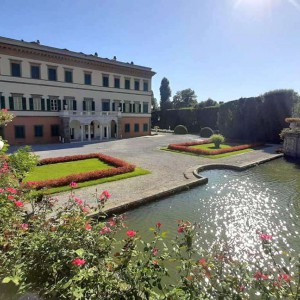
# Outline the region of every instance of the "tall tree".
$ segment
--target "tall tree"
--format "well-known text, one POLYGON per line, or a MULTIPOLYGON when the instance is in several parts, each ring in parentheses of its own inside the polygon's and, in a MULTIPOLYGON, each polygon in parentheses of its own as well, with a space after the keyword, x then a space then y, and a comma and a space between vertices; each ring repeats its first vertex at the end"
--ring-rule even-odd
POLYGON ((188 89, 183 90, 176 93, 173 98, 173 104, 174 108, 193 107, 197 104, 197 97, 193 89, 188 88, 188 89))
POLYGON ((160 108, 161 110, 165 110, 167 109, 172 108, 172 104, 170 100, 171 94, 171 90, 169 85, 169 81, 168 79, 164 77, 161 82, 160 91, 160 97, 161 95, 160 104, 160 108))

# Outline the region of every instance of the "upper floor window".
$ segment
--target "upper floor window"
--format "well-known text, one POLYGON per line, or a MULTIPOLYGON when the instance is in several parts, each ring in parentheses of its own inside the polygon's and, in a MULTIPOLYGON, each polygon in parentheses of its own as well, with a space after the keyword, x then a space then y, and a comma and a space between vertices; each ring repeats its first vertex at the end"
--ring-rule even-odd
POLYGON ((51 111, 58 111, 58 99, 50 99, 50 107, 51 111))
POLYGON ((65 70, 65 82, 72 83, 73 81, 73 71, 71 70, 65 70))
POLYGON ((120 78, 114 78, 114 87, 116 88, 120 88, 120 78))
POLYGON ((31 65, 31 78, 34 79, 40 79, 40 66, 38 65, 31 65))
POLYGON ((103 87, 109 87, 109 76, 107 75, 103 75, 102 80, 103 78, 103 87))
POLYGON ((134 83, 134 88, 135 90, 139 90, 140 88, 140 81, 139 80, 135 80, 134 83))
POLYGON ((65 97, 65 99, 63 101, 64 109, 67 110, 77 110, 77 104, 75 98, 71 97, 65 97))
POLYGON ((125 79, 125 89, 130 89, 130 79, 125 79))
POLYGON ((11 62, 11 75, 15 77, 21 77, 21 62, 11 62))
POLYGON ((92 77, 91 73, 84 73, 84 84, 89 85, 93 84, 92 83, 92 77))
POLYGON ((148 91, 149 88, 148 81, 143 81, 143 91, 148 91))
POLYGON ((102 111, 110 111, 110 101, 108 100, 102 100, 102 111))
POLYGON ((31 103, 31 98, 30 101, 30 107, 32 106, 32 109, 35 110, 39 110, 43 109, 41 107, 41 97, 39 96, 33 96, 32 99, 32 105, 31 103))
POLYGON ((26 98, 23 98, 22 95, 13 95, 12 100, 13 98, 13 102, 12 105, 9 106, 13 106, 9 108, 13 110, 26 110, 26 98))
POLYGON ((48 80, 55 81, 57 81, 57 69, 54 67, 48 67, 48 80))
POLYGON ((143 102, 143 113, 148 113, 148 103, 147 102, 143 102))

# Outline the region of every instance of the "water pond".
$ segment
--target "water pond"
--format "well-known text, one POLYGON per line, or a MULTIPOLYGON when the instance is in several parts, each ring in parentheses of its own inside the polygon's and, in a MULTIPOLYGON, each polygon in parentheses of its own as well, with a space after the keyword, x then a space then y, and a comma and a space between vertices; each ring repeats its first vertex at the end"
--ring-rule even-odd
POLYGON ((149 231, 149 227, 154 227, 156 222, 162 222, 164 231, 169 231, 169 236, 174 237, 177 233, 177 220, 189 220, 200 225, 200 237, 196 242, 199 246, 210 245, 212 241, 218 240, 230 242, 242 256, 252 249, 258 240, 257 231, 264 231, 273 236, 273 242, 278 244, 282 248, 300 253, 300 164, 294 161, 290 162, 282 158, 255 167, 242 172, 226 170, 213 170, 202 172, 201 175, 209 178, 208 184, 190 190, 150 204, 126 213, 126 223, 130 229, 138 230, 140 235, 146 239, 150 239, 154 233, 149 231))

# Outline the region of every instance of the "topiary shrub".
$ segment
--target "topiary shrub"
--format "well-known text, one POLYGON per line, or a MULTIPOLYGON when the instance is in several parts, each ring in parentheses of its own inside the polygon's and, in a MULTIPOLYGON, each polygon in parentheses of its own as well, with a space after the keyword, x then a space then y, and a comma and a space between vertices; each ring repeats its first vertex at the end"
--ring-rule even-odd
POLYGON ((223 142, 224 144, 225 139, 223 135, 219 134, 213 134, 210 138, 210 140, 214 143, 216 148, 220 148, 220 146, 223 142))
POLYGON ((212 136, 213 134, 213 130, 209 127, 203 127, 205 128, 201 128, 200 135, 202 137, 208 138, 212 136))
POLYGON ((177 125, 174 130, 174 134, 187 134, 188 132, 187 128, 183 125, 177 125))

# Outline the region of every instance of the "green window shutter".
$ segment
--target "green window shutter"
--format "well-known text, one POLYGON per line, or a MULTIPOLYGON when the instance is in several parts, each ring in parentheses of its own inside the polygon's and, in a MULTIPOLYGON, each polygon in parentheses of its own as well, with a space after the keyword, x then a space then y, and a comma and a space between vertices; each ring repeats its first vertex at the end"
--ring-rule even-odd
POLYGON ((86 101, 83 101, 83 111, 86 111, 86 101))
POLYGON ((77 101, 75 100, 73 100, 73 110, 77 110, 77 101))
POLYGON ((61 111, 62 109, 61 104, 61 100, 57 100, 58 102, 58 111, 61 111))
POLYGON ((139 113, 141 113, 141 107, 142 107, 140 103, 139 105, 139 113))
POLYGON ((26 98, 24 97, 22 97, 22 108, 23 110, 27 110, 26 102, 26 98))
POLYGON ((14 104, 13 97, 9 97, 9 108, 10 110, 14 110, 14 104))
POLYGON ((41 110, 44 111, 45 111, 45 99, 41 99, 41 110))
POLYGON ((47 110, 50 111, 51 110, 50 99, 47 99, 47 110))
POLYGON ((95 111, 95 103, 96 102, 92 101, 92 111, 95 111))
POLYGON ((1 96, 1 109, 4 109, 5 107, 5 97, 3 96, 1 96))
POLYGON ((30 110, 34 110, 33 103, 33 98, 29 98, 29 108, 30 110))

